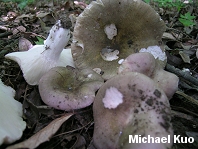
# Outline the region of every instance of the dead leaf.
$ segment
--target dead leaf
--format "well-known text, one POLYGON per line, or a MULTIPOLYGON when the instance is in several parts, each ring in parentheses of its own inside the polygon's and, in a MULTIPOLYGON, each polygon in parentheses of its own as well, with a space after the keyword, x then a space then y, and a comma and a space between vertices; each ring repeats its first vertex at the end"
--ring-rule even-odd
POLYGON ((190 49, 192 46, 192 44, 186 44, 186 45, 182 43, 180 43, 183 49, 187 50, 191 50, 190 49))
POLYGON ((26 30, 27 29, 23 26, 19 26, 15 28, 14 28, 12 32, 13 32, 14 35, 20 32, 25 32, 26 30))
POLYGON ((50 140, 50 139, 57 131, 63 123, 73 115, 72 113, 68 113, 63 116, 52 121, 50 124, 28 139, 20 143, 7 147, 6 149, 18 149, 20 148, 33 149, 37 147, 42 143, 50 140))
POLYGON ((23 14, 19 16, 14 20, 17 21, 24 18, 30 18, 30 19, 34 17, 34 15, 30 14, 23 14))
POLYGON ((176 38, 170 33, 165 32, 164 34, 163 32, 163 37, 161 38, 166 39, 174 40, 175 42, 176 38))
POLYGON ((35 15, 37 16, 35 17, 42 18, 48 15, 49 14, 51 13, 48 12, 39 12, 35 15))
POLYGON ((182 51, 180 51, 179 54, 184 62, 186 63, 190 63, 191 60, 189 55, 186 53, 182 51))

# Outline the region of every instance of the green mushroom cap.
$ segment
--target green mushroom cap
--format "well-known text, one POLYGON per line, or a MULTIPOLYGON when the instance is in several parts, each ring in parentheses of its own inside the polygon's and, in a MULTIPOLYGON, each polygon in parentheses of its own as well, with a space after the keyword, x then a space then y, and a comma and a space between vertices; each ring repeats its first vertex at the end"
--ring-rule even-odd
POLYGON ((93 1, 81 14, 78 18, 74 29, 73 36, 72 54, 77 68, 89 68, 93 69, 97 68, 101 69, 102 77, 106 80, 110 78, 115 75, 120 64, 120 60, 125 59, 129 55, 133 53, 137 53, 142 48, 146 48, 149 46, 160 45, 162 35, 165 30, 165 24, 157 13, 147 4, 140 0, 99 0, 97 1, 93 1))

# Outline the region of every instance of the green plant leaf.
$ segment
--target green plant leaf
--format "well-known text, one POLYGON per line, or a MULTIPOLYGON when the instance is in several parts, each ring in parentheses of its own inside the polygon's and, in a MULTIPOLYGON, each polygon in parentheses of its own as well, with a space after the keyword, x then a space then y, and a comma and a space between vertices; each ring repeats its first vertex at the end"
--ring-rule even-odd
POLYGON ((182 19, 184 18, 179 18, 179 20, 183 25, 187 27, 195 25, 195 24, 192 20, 182 19))
POLYGON ((196 18, 196 16, 191 16, 190 12, 185 13, 183 16, 181 13, 180 18, 182 18, 187 20, 191 20, 196 18))
POLYGON ((35 42, 37 46, 38 45, 43 45, 44 43, 44 39, 37 36, 36 38, 39 40, 35 42))
POLYGON ((150 2, 150 0, 144 0, 145 3, 149 4, 150 2))
POLYGON ((189 13, 191 12, 188 12, 183 15, 181 13, 180 16, 179 20, 183 25, 187 27, 195 25, 194 21, 192 20, 196 18, 196 16, 193 16, 189 13))

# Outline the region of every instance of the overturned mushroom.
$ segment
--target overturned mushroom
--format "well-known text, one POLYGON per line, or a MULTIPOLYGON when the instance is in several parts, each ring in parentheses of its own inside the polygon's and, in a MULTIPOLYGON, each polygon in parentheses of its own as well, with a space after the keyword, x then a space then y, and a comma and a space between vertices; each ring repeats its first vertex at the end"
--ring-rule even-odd
POLYGON ((162 89, 165 93, 169 99, 171 98, 178 88, 178 85, 179 79, 175 74, 165 71, 163 68, 154 57, 152 54, 145 52, 141 53, 138 53, 132 54, 125 59, 122 63, 118 70, 118 73, 137 72, 144 74, 153 79, 162 89))
POLYGON ((9 59, 13 60, 17 62, 21 68, 23 72, 23 75, 28 84, 33 85, 37 85, 40 79, 47 71, 53 67, 58 66, 68 66, 66 65, 74 66, 73 61, 73 59, 71 53, 71 49, 64 49, 64 48, 67 44, 70 38, 70 30, 63 27, 60 20, 52 27, 52 28, 49 35, 44 44, 45 45, 35 45, 34 47, 27 51, 23 52, 15 52, 7 54, 5 57, 9 59))
POLYGON ((167 149, 172 147, 173 132, 171 122, 171 111, 168 99, 164 92, 158 86, 154 81, 145 75, 140 73, 134 72, 129 72, 125 74, 120 74, 108 80, 99 90, 94 101, 93 107, 94 121, 95 124, 94 129, 93 142, 93 146, 98 149, 108 149, 112 148, 117 149, 167 149), (129 143, 129 135, 131 135, 134 137, 147 137, 146 142, 138 143, 139 142, 129 143), (157 143, 149 139, 149 136, 159 139, 163 137, 171 139, 165 143, 161 142, 157 143), (149 141, 152 143, 147 142, 149 141))
POLYGON ((142 48, 146 48, 149 46, 159 45, 161 40, 162 35, 165 30, 165 26, 164 22, 160 19, 159 15, 148 5, 141 0, 99 0, 93 2, 88 6, 86 8, 77 19, 76 25, 74 29, 74 36, 72 48, 72 53, 75 63, 76 67, 81 68, 101 69, 103 79, 108 79, 115 75, 119 66, 119 61, 125 58, 132 53, 136 53, 142 48))
POLYGON ((93 102, 95 95, 95 93, 100 87, 104 82, 104 81, 101 76, 92 70, 85 69, 83 70, 79 70, 72 67, 66 66, 68 67, 55 67, 51 69, 43 76, 42 77, 39 82, 39 90, 42 100, 48 105, 57 109, 64 110, 68 111, 83 108, 88 106, 93 102))

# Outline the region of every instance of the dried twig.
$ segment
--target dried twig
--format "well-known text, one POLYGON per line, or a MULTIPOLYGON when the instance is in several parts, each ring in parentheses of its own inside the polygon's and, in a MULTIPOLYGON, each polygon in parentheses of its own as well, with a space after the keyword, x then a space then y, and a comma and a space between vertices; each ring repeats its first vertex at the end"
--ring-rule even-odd
POLYGON ((181 77, 185 79, 191 83, 197 86, 198 86, 198 79, 197 79, 189 74, 180 70, 181 69, 176 68, 173 66, 169 64, 167 64, 166 67, 167 70, 175 74, 179 77, 181 77))

